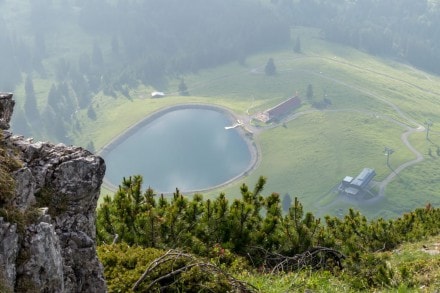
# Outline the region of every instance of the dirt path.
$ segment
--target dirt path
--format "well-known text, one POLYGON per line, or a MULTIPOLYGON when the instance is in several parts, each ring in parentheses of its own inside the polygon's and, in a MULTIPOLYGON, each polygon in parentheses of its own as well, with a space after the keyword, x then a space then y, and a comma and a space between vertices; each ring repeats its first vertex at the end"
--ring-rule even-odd
MULTIPOLYGON (((390 117, 388 117, 378 113, 372 113, 383 119, 386 119, 393 123, 399 124, 407 130, 401 134, 401 139, 403 143, 416 157, 415 159, 404 163, 391 172, 383 181, 379 183, 379 193, 377 197, 371 200, 376 200, 385 195, 385 190, 388 184, 401 172, 405 169, 418 163, 424 160, 423 155, 414 147, 410 143, 408 138, 412 133, 425 131, 424 126, 409 116, 396 105, 384 97, 380 96, 369 90, 348 83, 327 75, 321 72, 316 72, 309 70, 302 70, 305 72, 324 78, 333 82, 352 89, 378 100, 392 108, 400 117, 403 122, 398 121, 390 117)), ((318 56, 306 56, 302 58, 318 58, 327 60, 355 68, 358 70, 374 73, 389 79, 400 81, 415 87, 425 92, 434 93, 419 86, 373 70, 354 65, 350 63, 334 59, 318 56)), ((287 122, 295 119, 301 116, 315 112, 320 110, 310 110, 296 113, 286 118, 283 122, 287 122)), ((323 110, 326 111, 345 112, 349 111, 354 112, 371 113, 373 112, 353 109, 339 109, 337 110, 323 110)), ((261 67, 258 67, 250 71, 251 74, 262 74, 261 67)), ((260 131, 272 128, 279 125, 274 126, 270 126, 259 130, 260 131)), ((286 69, 284 71, 288 71, 291 69, 286 69)))
POLYGON ((408 130, 401 135, 401 139, 402 141, 405 145, 412 153, 416 155, 416 159, 407 162, 401 165, 394 170, 380 183, 379 188, 379 197, 384 196, 385 194, 385 189, 388 184, 403 170, 407 168, 424 160, 423 156, 416 148, 411 145, 408 139, 410 135, 416 132, 424 131, 424 127, 422 126, 416 129, 412 128, 408 128, 408 130))
MULTIPOLYGON (((406 162, 399 166, 388 175, 379 185, 379 197, 385 196, 385 190, 388 184, 402 171, 407 168, 424 160, 423 155, 414 147, 410 143, 408 139, 410 135, 416 132, 420 132, 425 131, 425 127, 419 123, 414 119, 410 117, 404 112, 396 105, 388 100, 384 97, 378 95, 368 90, 362 88, 358 86, 351 85, 347 83, 325 75, 321 73, 317 74, 316 73, 312 73, 323 77, 334 82, 336 82, 342 85, 363 93, 380 101, 386 104, 392 108, 402 119, 405 123, 402 123, 391 118, 387 118, 390 120, 394 120, 393 122, 401 125, 406 127, 406 131, 401 135, 401 139, 404 144, 416 157, 416 159, 406 162)), ((360 67, 356 67, 357 69, 361 69, 360 67)))

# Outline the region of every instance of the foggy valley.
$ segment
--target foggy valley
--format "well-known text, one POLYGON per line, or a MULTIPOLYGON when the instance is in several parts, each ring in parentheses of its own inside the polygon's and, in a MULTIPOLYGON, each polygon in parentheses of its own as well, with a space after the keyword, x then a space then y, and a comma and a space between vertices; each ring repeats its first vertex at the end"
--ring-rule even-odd
MULTIPOLYGON (((180 248, 187 252, 210 258, 217 254, 219 262, 240 271, 239 261, 222 253, 230 253, 246 260, 250 266, 294 272, 297 267, 284 258, 284 266, 271 266, 269 259, 277 253, 291 256, 310 251, 310 247, 327 247, 333 250, 318 250, 326 262, 317 264, 315 259, 305 265, 311 269, 326 268, 331 257, 332 274, 342 269, 345 256, 353 263, 368 263, 351 254, 359 242, 365 241, 365 253, 391 250, 404 242, 439 234, 440 179, 440 2, 431 0, 40 0, 0 0, 0 92, 14 93, 15 105, 10 128, 13 133, 41 141, 80 146, 105 160, 107 168, 100 192, 97 214, 97 241, 104 253, 106 244, 118 242, 158 249, 180 248), (344 234, 351 222, 363 227, 349 237, 344 234), (431 218, 425 221, 419 208, 426 209, 431 218), (427 226, 414 233, 417 221, 427 226), (415 214, 399 221, 403 214, 415 214)), ((268 287, 220 287, 184 287, 184 277, 173 283, 153 282, 134 285, 141 275, 138 271, 130 286, 109 282, 109 291, 139 290, 145 292, 164 286, 171 290, 222 292, 225 288, 239 292, 271 292, 268 287)), ((411 288, 410 282, 404 283, 406 268, 395 275, 379 272, 366 282, 348 276, 351 292, 382 287, 399 288, 399 283, 411 288)), ((208 266, 209 272, 229 285, 236 282, 208 266)), ((438 271, 436 283, 425 284, 429 289, 440 285, 438 271)), ((102 256, 104 267, 113 262, 102 256)), ((327 292, 330 285, 312 292, 327 292)), ((148 258, 158 253, 148 252, 148 258)))

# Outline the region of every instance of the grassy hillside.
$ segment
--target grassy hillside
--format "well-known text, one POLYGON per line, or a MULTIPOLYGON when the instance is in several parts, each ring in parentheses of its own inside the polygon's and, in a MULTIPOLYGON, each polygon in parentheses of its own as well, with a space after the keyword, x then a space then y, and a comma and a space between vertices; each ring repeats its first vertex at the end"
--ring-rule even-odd
MULTIPOLYGON (((257 170, 244 181, 248 183, 254 182, 259 174, 268 174, 269 181, 266 190, 278 192, 282 194, 289 193, 293 196, 298 196, 304 204, 312 210, 324 214, 329 212, 334 213, 334 209, 342 206, 333 204, 338 195, 327 192, 343 178, 348 175, 357 175, 364 166, 373 166, 377 173, 376 180, 382 181, 390 171, 386 165, 386 158, 382 155, 384 145, 393 145, 396 149, 396 153, 392 160, 398 166, 413 155, 404 147, 399 138, 401 129, 396 126, 376 118, 370 114, 344 112, 317 112, 302 116, 288 123, 286 128, 281 126, 264 133, 258 139, 262 149, 263 159, 257 170), (381 137, 377 138, 377 133, 381 133, 381 137)), ((234 193, 231 189, 227 194, 234 193)), ((357 203, 348 203, 352 205, 357 203)))
MULTIPOLYGON (((262 160, 256 169, 249 177, 209 193, 215 195, 222 191, 231 196, 237 193, 239 184, 254 182, 259 175, 268 176, 267 192, 288 193, 301 199, 307 209, 321 214, 330 213, 335 214, 353 205, 371 217, 392 217, 429 202, 435 205, 440 204, 440 193, 437 187, 438 170, 436 147, 440 141, 435 122, 440 110, 436 100, 440 89, 440 78, 396 62, 379 59, 352 49, 322 41, 317 31, 303 28, 292 30, 292 39, 301 35, 303 54, 296 54, 289 49, 257 55, 246 60, 245 65, 234 63, 184 77, 191 96, 187 97, 176 96, 179 80, 171 80, 167 88, 140 88, 130 94, 134 98, 129 101, 123 99, 105 100, 97 96, 95 100, 98 117, 96 122, 86 120, 83 133, 77 136, 76 141, 81 144, 93 139, 97 148, 101 147, 124 129, 148 114, 161 108, 180 103, 197 102, 217 104, 228 108, 237 114, 256 113, 274 105, 297 92, 304 100, 303 106, 297 111, 303 114, 281 126, 266 130, 255 138, 262 150, 262 160), (431 142, 427 141, 422 128, 410 135, 410 141, 425 158, 422 162, 406 169, 386 187, 385 197, 368 203, 342 199, 328 192, 333 187, 346 175, 356 175, 365 167, 375 168, 377 185, 393 171, 387 167, 383 148, 388 147, 395 151, 390 157, 390 167, 395 168, 416 157, 402 141, 401 136, 409 127, 416 128, 429 120, 435 121, 430 134, 431 142), (314 100, 320 101, 325 95, 333 104, 326 109, 319 111, 311 107, 304 95, 309 83, 314 87, 314 100), (265 63, 272 56, 277 68, 277 76, 263 75, 265 63), (169 94, 165 99, 148 99, 151 90, 163 90, 169 94), (431 147, 431 156, 427 155, 431 147)), ((147 182, 153 186, 155 182, 147 182)))
MULTIPOLYGON (((370 288, 361 292, 436 292, 440 284, 440 236, 435 236, 420 242, 403 244, 393 251, 384 253, 380 252, 370 255, 378 259, 383 258, 387 259, 387 266, 393 273, 389 285, 384 285, 377 288, 370 288)), ((336 292, 358 292, 362 291, 353 286, 356 282, 356 277, 345 271, 340 272, 336 271, 316 270, 305 269, 286 273, 266 273, 240 268, 240 258, 233 262, 231 270, 234 277, 251 285, 255 288, 254 292, 274 293, 283 292, 336 292)), ((152 261, 166 252, 150 248, 143 248, 136 246, 130 248, 126 245, 103 245, 98 247, 98 253, 102 262, 108 265, 105 272, 110 292, 116 292, 122 288, 131 288, 152 261)), ((207 283, 207 277, 197 279, 197 270, 186 272, 185 277, 187 287, 194 282, 207 283)), ((151 278, 157 277, 158 274, 166 272, 165 266, 158 272, 151 278)), ((219 259, 211 259, 214 264, 219 259)), ((356 276, 361 278, 367 276, 356 276)))
MULTIPOLYGON (((90 120, 86 108, 73 113, 81 125, 72 125, 68 135, 73 143, 86 146, 92 141, 97 151, 132 125, 153 112, 172 105, 184 103, 209 103, 226 107, 238 115, 254 114, 273 106, 297 92, 303 100, 303 106, 295 112, 303 114, 294 119, 286 121, 285 125, 265 130, 254 138, 262 149, 261 160, 257 167, 248 177, 222 188, 209 192, 208 195, 216 195, 222 191, 234 198, 240 184, 253 182, 261 175, 268 177, 267 193, 274 191, 283 195, 287 193, 300 198, 308 210, 322 214, 329 213, 336 214, 350 206, 354 206, 370 217, 392 217, 430 202, 435 205, 440 204, 438 156, 436 152, 440 139, 436 123, 440 110, 438 99, 440 92, 440 78, 395 61, 377 58, 354 49, 323 41, 317 30, 305 28, 293 28, 291 34, 292 43, 283 50, 270 51, 252 56, 240 63, 236 62, 169 80, 156 88, 141 86, 130 90, 128 98, 123 96, 109 97, 100 92, 93 97, 92 104, 97 116, 97 120, 90 120), (386 159, 383 153, 385 146, 395 151, 390 158, 390 168, 396 168, 404 163, 415 159, 416 155, 402 142, 401 135, 410 127, 415 129, 429 120, 434 122, 430 137, 432 141, 427 141, 422 128, 408 136, 410 143, 424 156, 425 160, 404 170, 385 187, 385 197, 366 203, 342 199, 328 192, 346 175, 356 176, 365 166, 376 169, 377 188, 373 192, 379 192, 380 184, 392 171, 386 164, 386 159), (273 58, 277 69, 276 76, 265 76, 264 67, 269 58, 273 58), (311 103, 320 101, 325 97, 331 100, 331 106, 319 111, 312 107, 311 103), (178 88, 181 78, 185 80, 190 96, 178 96, 178 88), (150 93, 155 90, 164 91, 168 95, 163 99, 150 99, 150 93), (302 54, 293 53, 294 39, 301 37, 302 54), (310 101, 305 98, 308 85, 313 85, 314 98, 310 101)), ((72 57, 85 48, 67 47, 63 49, 63 44, 77 39, 76 45, 83 43, 91 44, 92 40, 80 33, 77 27, 70 26, 65 29, 71 33, 63 35, 58 45, 48 44, 48 48, 72 57)), ((35 76, 34 81, 35 92, 40 112, 44 109, 52 81, 35 76)), ((50 77, 58 60, 60 56, 44 59, 44 65, 50 77)), ((15 97, 20 108, 24 100, 24 84, 17 88, 15 97)), ((105 55, 109 48, 110 39, 98 39, 105 55)), ((8 2, 17 17, 23 13, 23 8, 8 2)), ((17 30, 23 29, 17 21, 17 30)), ((112 192, 104 188, 104 193, 112 192)), ((92 45, 86 51, 92 51, 92 45)), ((152 187, 155 182, 148 182, 152 187)))

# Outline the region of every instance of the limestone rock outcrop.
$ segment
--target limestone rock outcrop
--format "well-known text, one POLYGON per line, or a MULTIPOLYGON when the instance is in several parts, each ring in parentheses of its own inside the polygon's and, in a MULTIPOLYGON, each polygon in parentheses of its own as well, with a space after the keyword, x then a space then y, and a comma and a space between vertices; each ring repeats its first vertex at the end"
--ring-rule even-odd
POLYGON ((11 119, 14 105, 15 103, 13 99, 12 98, 13 95, 10 93, 0 93, 0 129, 5 129, 3 130, 9 129, 9 123, 11 119))
POLYGON ((14 224, 5 222, 2 217, 0 219, 0 265, 1 271, 3 275, 0 279, 0 283, 4 282, 3 283, 5 288, 13 288, 16 275, 16 267, 15 263, 18 255, 19 246, 18 248, 18 241, 17 226, 14 224))
POLYGON ((21 292, 106 292, 106 286, 103 274, 103 269, 96 255, 96 245, 95 212, 101 184, 105 173, 105 164, 103 159, 82 148, 60 144, 56 145, 46 142, 34 142, 21 136, 16 136, 7 131, 14 104, 11 94, 0 94, 0 136, 2 149, 17 162, 17 168, 11 172, 15 182, 14 190, 15 196, 9 200, 0 200, 0 283, 4 284, 0 289, 21 292))

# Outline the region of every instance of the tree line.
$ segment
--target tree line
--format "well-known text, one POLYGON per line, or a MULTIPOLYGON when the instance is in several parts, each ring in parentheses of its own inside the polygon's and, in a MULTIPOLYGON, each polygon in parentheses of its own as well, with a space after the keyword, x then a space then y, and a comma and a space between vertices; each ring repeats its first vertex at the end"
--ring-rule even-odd
MULTIPOLYGON (((80 78, 84 77, 88 86, 82 85, 85 91, 91 93, 97 90, 105 90, 109 93, 124 91, 123 86, 135 86, 139 82, 149 85, 162 82, 166 78, 234 61, 244 62, 246 57, 255 52, 285 44, 289 41, 289 27, 266 7, 246 0, 206 1, 197 0, 185 5, 176 0, 116 1, 104 0, 82 1, 55 1, 44 0, 37 4, 30 2, 29 12, 21 20, 24 24, 6 23, 5 18, 0 18, 0 38, 3 44, 0 53, 3 70, 9 73, 0 79, 0 85, 4 90, 13 91, 15 86, 21 82, 21 73, 36 75, 60 82, 67 79, 73 83, 81 84, 80 78), (70 47, 72 43, 60 44, 59 35, 64 33, 61 29, 65 27, 67 22, 69 29, 75 29, 81 38, 85 37, 91 40, 80 45, 78 53, 67 56, 60 51, 60 47, 70 47), (57 60, 54 65, 43 62, 49 58, 57 60), (13 29, 21 26, 21 30, 13 29)), ((66 38, 70 43, 76 40, 66 38)))
MULTIPOLYGON (((276 256, 294 257, 306 253, 320 252, 320 261, 315 264, 313 259, 308 265, 327 270, 342 269, 361 275, 368 272, 364 285, 373 287, 390 281, 390 271, 386 265, 386 260, 373 258, 370 254, 377 251, 390 251, 403 242, 419 240, 431 235, 439 235, 440 210, 429 205, 392 220, 379 219, 368 221, 365 216, 352 209, 343 217, 327 216, 321 219, 306 211, 296 197, 287 212, 283 213, 278 193, 262 196, 266 179, 262 176, 253 189, 243 184, 240 189, 240 198, 229 200, 225 194, 220 194, 217 198, 204 200, 202 194, 196 194, 190 199, 177 191, 169 198, 163 195, 156 195, 150 187, 142 192, 142 176, 136 176, 124 179, 114 197, 106 196, 97 213, 97 237, 100 244, 108 244, 120 242, 130 245, 160 249, 179 249, 202 256, 211 256, 213 248, 220 248, 247 259, 256 268, 264 267, 272 269, 279 264, 269 261, 276 256), (323 251, 328 253, 323 256, 323 251)), ((285 269, 295 267, 286 265, 285 269)), ((357 286, 363 286, 361 281, 357 286)))
MULTIPOLYGON (((253 53, 285 44, 289 41, 289 27, 265 6, 249 1, 217 0, 208 2, 199 0, 184 4, 178 0, 113 1, 109 0, 75 1, 42 0, 28 3, 28 11, 13 23, 7 23, 4 17, 0 17, 0 62, 2 69, 0 76, 0 88, 4 91, 14 91, 16 86, 25 82, 28 89, 36 78, 50 80, 52 84, 50 91, 36 97, 37 100, 47 100, 47 104, 35 103, 33 90, 26 90, 26 106, 14 116, 14 128, 23 133, 51 137, 64 142, 69 142, 68 135, 81 129, 81 123, 72 115, 76 110, 87 109, 89 119, 96 118, 92 97, 100 92, 109 97, 125 96, 130 99, 129 92, 140 84, 166 89, 168 78, 180 78, 185 74, 233 61, 244 63, 247 56, 253 53), (33 123, 35 116, 45 116, 49 116, 47 125, 57 125, 57 129, 51 127, 45 134, 41 124, 33 123), (65 35, 65 31, 71 31, 73 36, 65 35)), ((184 95, 188 94, 183 82, 178 91, 184 95)))
POLYGON ((407 0, 386 0, 382 1, 370 0, 355 1, 343 0, 336 1, 332 0, 270 0, 276 8, 280 16, 289 21, 291 25, 297 25, 317 27, 321 29, 323 37, 330 41, 336 42, 363 50, 371 54, 394 58, 401 61, 406 61, 419 68, 438 74, 440 73, 440 5, 437 1, 419 0, 415 1, 407 0))

